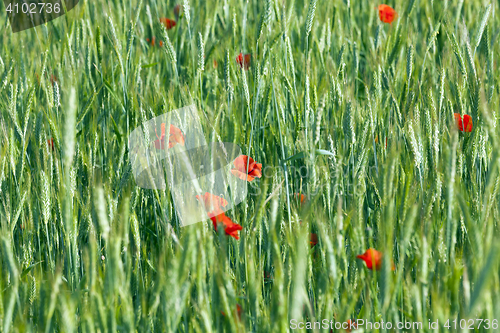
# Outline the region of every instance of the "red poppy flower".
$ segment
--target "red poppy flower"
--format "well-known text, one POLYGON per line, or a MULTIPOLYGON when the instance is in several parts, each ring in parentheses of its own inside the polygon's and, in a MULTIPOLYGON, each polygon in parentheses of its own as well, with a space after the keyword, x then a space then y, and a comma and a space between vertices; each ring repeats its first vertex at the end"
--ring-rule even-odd
POLYGON ((170 131, 169 144, 169 148, 172 148, 175 144, 179 144, 184 145, 185 143, 185 139, 181 130, 178 128, 172 125, 170 125, 170 131))
POLYGON ((178 20, 180 15, 181 13, 182 15, 183 8, 184 7, 179 4, 176 4, 174 8, 174 14, 176 18, 176 20, 178 20))
POLYGON ((54 150, 54 142, 53 138, 49 138, 51 139, 47 140, 48 145, 52 150, 53 152, 54 150))
POLYGON ((218 67, 218 64, 215 58, 213 61, 213 67, 216 68, 218 67))
POLYGON ((318 243, 318 239, 317 234, 313 233, 311 233, 310 236, 310 246, 313 247, 318 243))
POLYGON ((214 211, 208 213, 208 215, 212 221, 213 222, 215 231, 217 231, 217 224, 222 223, 224 227, 225 231, 226 234, 238 240, 239 238, 238 231, 243 229, 241 225, 235 223, 228 217, 227 217, 223 211, 219 209, 215 209, 214 211))
MULTIPOLYGON (((154 35, 151 39, 151 41, 149 38, 145 38, 147 39, 145 40, 153 46, 155 46, 155 39, 154 35)), ((160 48, 163 44, 163 43, 160 39, 159 44, 160 48)))
POLYGON ((221 206, 224 207, 228 204, 227 200, 225 200, 225 199, 215 195, 208 192, 206 192, 203 196, 197 195, 196 194, 196 198, 200 201, 202 201, 205 208, 213 209, 215 210, 220 209, 221 206))
POLYGON ((264 278, 267 279, 273 279, 273 276, 269 271, 265 270, 264 273, 264 278))
POLYGON ((380 19, 382 22, 392 24, 392 22, 396 19, 398 15, 396 11, 391 7, 387 5, 383 4, 378 6, 379 15, 380 19))
POLYGON ((357 255, 357 258, 362 260, 365 261, 367 268, 373 270, 374 268, 378 271, 381 267, 382 263, 382 257, 383 257, 382 253, 374 249, 370 248, 369 249, 365 251, 366 252, 360 255, 357 255))
MULTIPOLYGON (((242 309, 240 305, 238 304, 236 304, 236 311, 235 311, 237 315, 239 320, 241 320, 241 315, 242 309)), ((227 316, 226 315, 222 310, 221 313, 223 316, 227 316)))
POLYGON ((168 18, 160 18, 160 22, 165 26, 167 30, 169 30, 176 26, 176 21, 168 18))
POLYGON ((245 155, 241 155, 235 159, 233 163, 235 167, 231 171, 234 175, 243 180, 252 181, 256 178, 260 178, 262 175, 262 164, 255 162, 252 158, 245 155), (248 169, 246 168, 248 163, 248 169))
POLYGON ((348 319, 345 323, 347 324, 347 328, 344 330, 347 332, 351 332, 354 328, 354 330, 357 329, 357 325, 355 321, 353 321, 350 319, 348 319))
POLYGON ((251 54, 247 54, 243 55, 241 52, 236 58, 236 61, 240 67, 241 68, 245 68, 243 69, 248 70, 250 66, 251 60, 251 54))
POLYGON ((473 124, 471 116, 465 114, 462 119, 461 115, 458 113, 454 113, 454 117, 458 127, 459 131, 464 132, 471 132, 473 128, 473 124))
MULTIPOLYGON (((173 146, 177 144, 184 145, 185 141, 182 131, 178 128, 173 125, 170 125, 170 133, 168 145, 168 148, 172 148, 173 146)), ((155 129, 157 140, 154 141, 155 148, 158 149, 165 149, 165 134, 166 136, 165 129, 165 123, 161 123, 161 135, 159 138, 155 129)))
POLYGON ((225 227, 225 232, 227 235, 232 237, 236 239, 237 241, 239 238, 238 231, 241 230, 242 230, 242 226, 238 224, 234 223, 230 225, 225 227))
MULTIPOLYGON (((363 254, 359 255, 357 255, 357 258, 363 260, 366 264, 367 268, 371 270, 380 270, 382 266, 382 263, 383 255, 381 252, 371 248, 369 248, 363 254)), ((392 270, 396 269, 395 268, 393 263, 392 266, 392 270)))
POLYGON ((303 204, 305 202, 306 198, 307 197, 303 194, 299 193, 295 193, 295 194, 297 197, 298 200, 300 197, 300 203, 303 204))

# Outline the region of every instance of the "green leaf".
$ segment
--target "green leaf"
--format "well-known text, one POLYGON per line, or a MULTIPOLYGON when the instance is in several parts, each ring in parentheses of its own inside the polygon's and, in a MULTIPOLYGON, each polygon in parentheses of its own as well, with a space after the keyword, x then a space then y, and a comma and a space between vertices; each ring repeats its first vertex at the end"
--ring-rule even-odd
POLYGON ((36 266, 42 262, 43 261, 38 261, 40 262, 37 262, 33 264, 32 264, 25 269, 23 271, 21 275, 21 279, 24 279, 31 270, 36 266))
POLYGON ((159 63, 157 62, 154 63, 143 65, 140 67, 144 69, 145 68, 149 68, 157 65, 159 63))

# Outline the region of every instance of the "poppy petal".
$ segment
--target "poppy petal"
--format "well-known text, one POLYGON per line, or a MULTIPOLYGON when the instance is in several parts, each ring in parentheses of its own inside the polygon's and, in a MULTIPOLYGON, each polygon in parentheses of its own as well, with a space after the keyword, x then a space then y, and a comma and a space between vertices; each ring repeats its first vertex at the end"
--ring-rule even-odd
POLYGON ((176 26, 176 21, 168 18, 160 18, 160 22, 163 23, 167 30, 169 30, 176 26))
POLYGON ((470 116, 466 114, 466 115, 463 116, 463 127, 465 132, 471 132, 473 127, 473 124, 471 116, 470 116))
MULTIPOLYGON (((247 160, 248 160, 248 156, 244 155, 240 155, 235 159, 233 163, 237 170, 246 170, 247 160)), ((250 162, 253 162, 253 159, 250 158, 250 162)))
POLYGON ((239 178, 243 180, 252 181, 254 180, 254 177, 238 170, 232 168, 231 173, 234 175, 239 178))
POLYGON ((235 167, 231 171, 234 175, 243 180, 247 179, 247 181, 251 181, 262 176, 261 167, 262 169, 262 164, 255 162, 252 158, 245 155, 239 155, 233 162, 235 167), (248 168, 246 167, 248 163, 248 168))
POLYGON ((363 260, 366 264, 367 268, 372 270, 374 269, 378 270, 381 268, 382 260, 382 253, 374 249, 370 248, 369 248, 362 254, 355 256, 359 259, 363 260), (372 266, 375 265, 375 267, 372 266))
POLYGON ((458 128, 460 130, 458 131, 463 131, 463 124, 461 115, 458 113, 454 113, 454 117, 458 128))
POLYGON ((318 242, 318 239, 317 234, 313 233, 311 233, 310 238, 310 243, 311 247, 315 246, 318 242))
POLYGON ((379 17, 382 22, 392 24, 392 23, 397 17, 397 12, 391 7, 387 5, 383 4, 381 6, 380 4, 378 8, 379 12, 379 17))
POLYGON ((214 210, 220 210, 220 206, 224 207, 228 205, 228 201, 221 197, 215 195, 208 192, 207 192, 202 196, 196 195, 196 197, 200 202, 201 200, 206 209, 207 208, 214 208, 214 210))

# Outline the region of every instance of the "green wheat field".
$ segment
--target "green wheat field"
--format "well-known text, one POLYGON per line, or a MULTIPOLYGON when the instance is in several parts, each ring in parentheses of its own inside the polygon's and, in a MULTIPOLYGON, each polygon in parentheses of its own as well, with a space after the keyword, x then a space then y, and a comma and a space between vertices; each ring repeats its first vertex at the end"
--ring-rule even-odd
POLYGON ((499 0, 387 0, 399 15, 391 24, 380 21, 377 2, 365 0, 234 0, 122 1, 82 0, 69 14, 37 27, 13 34, 4 4, 0 5, 0 332, 346 332, 337 326, 351 320, 391 323, 392 327, 358 325, 356 332, 499 332, 500 308, 500 91, 499 83, 500 25, 499 0), (193 103, 197 107, 207 142, 230 142, 241 146, 243 154, 262 164, 263 176, 248 183, 248 197, 225 215, 242 227, 238 240, 214 229, 211 219, 185 227, 180 226, 169 187, 165 191, 137 187, 129 157, 128 135, 147 120, 193 103), (371 247, 383 253, 379 270, 371 270, 358 256, 371 247), (471 116, 472 131, 459 131, 454 114, 471 116))

